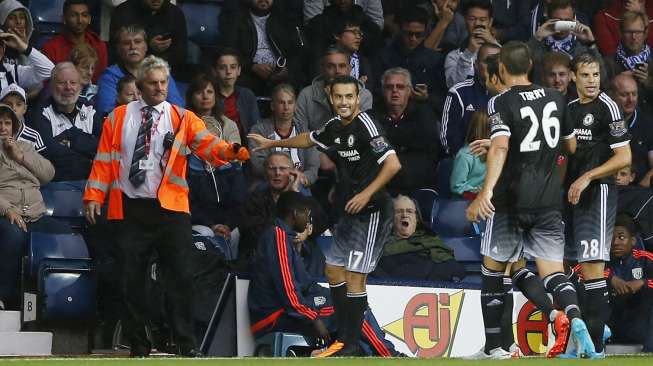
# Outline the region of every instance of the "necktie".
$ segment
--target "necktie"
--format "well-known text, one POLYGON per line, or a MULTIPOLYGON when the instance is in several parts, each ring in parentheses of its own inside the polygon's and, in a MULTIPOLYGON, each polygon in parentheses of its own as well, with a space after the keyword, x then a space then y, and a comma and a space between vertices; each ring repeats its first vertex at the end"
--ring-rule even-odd
POLYGON ((142 185, 145 180, 146 175, 146 171, 139 168, 139 161, 146 159, 146 135, 150 133, 154 120, 153 107, 149 106, 143 107, 143 116, 136 141, 131 165, 129 175, 129 179, 133 186, 137 188, 142 185))

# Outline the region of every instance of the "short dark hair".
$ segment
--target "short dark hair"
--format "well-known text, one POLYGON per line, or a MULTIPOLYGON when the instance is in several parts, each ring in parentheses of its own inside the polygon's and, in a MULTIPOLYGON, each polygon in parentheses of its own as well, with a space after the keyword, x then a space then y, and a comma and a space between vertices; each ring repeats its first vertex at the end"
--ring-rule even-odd
POLYGON ((342 15, 335 19, 335 23, 332 32, 333 36, 340 36, 347 28, 352 27, 359 27, 363 24, 362 20, 355 16, 347 14, 348 15, 342 15))
POLYGON ((473 8, 479 8, 488 11, 489 17, 492 18, 493 16, 493 7, 492 3, 488 0, 469 0, 464 6, 462 10, 462 14, 467 15, 468 11, 473 8))
POLYGON ((571 69, 574 73, 578 71, 579 66, 583 64, 590 64, 595 63, 600 66, 601 64, 599 58, 595 55, 591 53, 587 52, 580 54, 575 57, 574 58, 571 63, 571 69))
POLYGON ((330 46, 325 49, 322 53, 321 57, 320 58, 320 65, 323 66, 325 62, 326 57, 336 54, 340 54, 344 55, 347 59, 348 64, 351 56, 350 53, 341 47, 335 46, 330 46))
POLYGON ((119 93, 124 89, 127 84, 134 82, 136 82, 136 78, 131 75, 127 74, 120 79, 119 80, 117 84, 116 91, 119 93))
POLYGON ((484 61, 486 65, 487 73, 489 79, 493 76, 494 76, 501 80, 501 79, 499 71, 499 60, 500 54, 494 54, 486 57, 484 61))
POLYGON ((331 90, 333 90, 333 86, 337 84, 351 84, 355 86, 357 96, 359 93, 359 83, 357 79, 349 75, 339 75, 335 77, 334 77, 329 84, 331 88, 331 90))
POLYGON ((419 7, 415 6, 411 6, 405 8, 400 12, 398 21, 399 27, 405 24, 414 22, 422 24, 427 25, 429 20, 428 17, 427 12, 423 9, 419 7))
POLYGON ((229 47, 222 47, 215 52, 215 57, 213 58, 214 62, 214 67, 217 62, 218 59, 224 56, 230 56, 235 57, 239 65, 242 65, 242 61, 240 52, 237 49, 229 47))
POLYGON ((528 74, 532 60, 531 51, 526 43, 518 41, 510 41, 501 48, 500 56, 500 60, 510 75, 523 75, 528 74))
POLYGON ((197 112, 192 100, 194 92, 201 91, 211 85, 216 93, 215 96, 216 101, 213 108, 211 112, 213 117, 217 119, 222 116, 223 112, 221 107, 221 103, 218 102, 218 89, 216 80, 208 74, 201 73, 196 75, 192 78, 186 91, 186 108, 194 112, 197 112))
POLYGON ((616 227, 619 226, 624 227, 629 234, 633 237, 637 235, 637 227, 633 219, 629 214, 625 213, 619 213, 616 218, 614 226, 616 227))
POLYGON ((276 211, 277 217, 283 218, 291 214, 295 210, 302 210, 309 209, 310 205, 307 198, 299 192, 291 191, 285 191, 280 194, 276 204, 276 211))
POLYGON ((575 5, 575 1, 573 0, 551 0, 551 1, 547 6, 547 13, 550 19, 555 10, 561 9, 565 9, 569 7, 570 7, 575 11, 576 6, 575 5))
POLYGON ((65 14, 69 8, 73 5, 86 5, 90 10, 90 6, 88 0, 65 0, 63 6, 63 13, 65 14))

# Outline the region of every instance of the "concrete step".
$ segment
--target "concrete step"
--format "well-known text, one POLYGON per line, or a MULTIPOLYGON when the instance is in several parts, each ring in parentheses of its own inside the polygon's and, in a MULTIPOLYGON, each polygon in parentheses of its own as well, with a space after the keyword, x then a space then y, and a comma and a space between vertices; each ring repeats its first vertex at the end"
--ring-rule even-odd
POLYGON ((46 356, 52 354, 52 346, 53 334, 48 332, 0 332, 0 356, 46 356))
POLYGON ((633 354, 640 353, 643 347, 641 344, 606 344, 606 354, 633 354))
POLYGON ((21 330, 21 325, 20 312, 18 311, 0 311, 0 332, 17 332, 21 330))

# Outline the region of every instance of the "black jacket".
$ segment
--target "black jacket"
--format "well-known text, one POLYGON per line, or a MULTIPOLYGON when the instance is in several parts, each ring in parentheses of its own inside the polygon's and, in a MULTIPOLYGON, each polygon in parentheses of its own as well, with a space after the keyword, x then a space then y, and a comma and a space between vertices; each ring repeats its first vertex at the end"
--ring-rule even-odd
POLYGON ((110 26, 110 50, 115 58, 116 41, 114 37, 117 30, 126 25, 135 24, 143 26, 147 32, 148 40, 154 36, 168 33, 172 34, 172 42, 170 47, 162 53, 155 53, 148 45, 148 53, 164 58, 169 63, 172 68, 185 63, 187 51, 187 31, 184 13, 175 5, 170 3, 169 0, 165 0, 160 10, 153 14, 150 9, 143 5, 143 0, 127 0, 113 10, 110 26))

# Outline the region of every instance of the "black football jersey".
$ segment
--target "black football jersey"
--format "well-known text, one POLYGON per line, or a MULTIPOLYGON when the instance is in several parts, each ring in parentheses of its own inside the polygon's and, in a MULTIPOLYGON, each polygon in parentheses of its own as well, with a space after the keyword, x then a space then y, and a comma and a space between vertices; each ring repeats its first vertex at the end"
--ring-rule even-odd
MULTIPOLYGON (((347 201, 367 187, 377 176, 385 159, 396 152, 388 141, 380 125, 365 112, 361 112, 349 123, 345 125, 339 117, 335 117, 330 120, 319 130, 310 132, 310 139, 323 149, 334 149, 339 180, 338 188, 345 191, 336 195, 345 201, 336 204, 342 208, 347 201)), ((360 212, 361 214, 380 208, 380 199, 387 199, 389 195, 383 190, 379 190, 371 199, 366 209, 360 212)))
MULTIPOLYGON (((612 157, 613 153, 612 149, 629 144, 631 137, 619 106, 606 94, 602 92, 593 101, 583 104, 577 99, 569 103, 568 108, 569 117, 573 122, 578 142, 575 154, 570 156, 567 174, 567 185, 571 185, 576 179, 586 172, 604 163, 612 157)), ((614 184, 614 177, 610 175, 603 178, 592 181, 590 189, 600 183, 614 184)), ((589 195, 583 194, 581 200, 589 195)))
POLYGON ((527 86, 515 86, 505 92, 490 99, 487 106, 492 139, 498 136, 509 136, 509 152, 500 177, 494 190, 493 203, 498 212, 525 212, 561 208, 561 179, 557 159, 561 152, 564 139, 574 138, 573 125, 565 119, 566 101, 562 94, 553 89, 533 84, 527 86))

